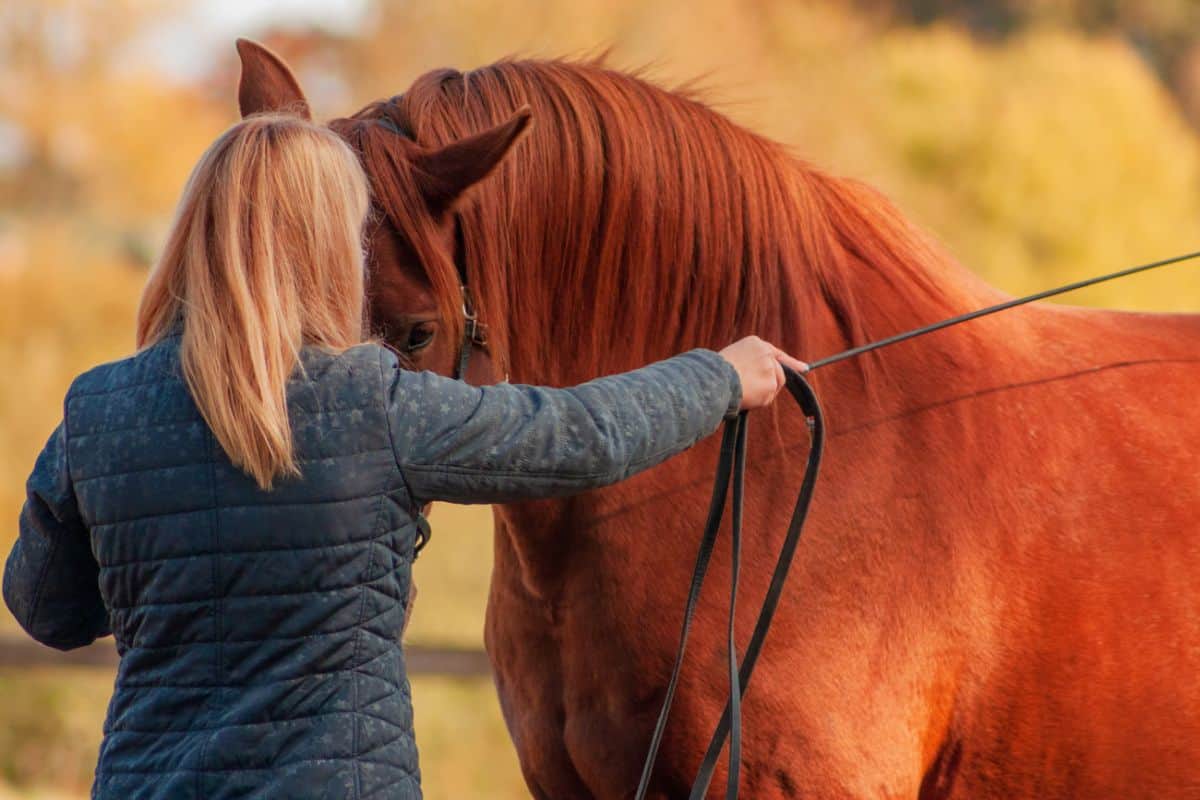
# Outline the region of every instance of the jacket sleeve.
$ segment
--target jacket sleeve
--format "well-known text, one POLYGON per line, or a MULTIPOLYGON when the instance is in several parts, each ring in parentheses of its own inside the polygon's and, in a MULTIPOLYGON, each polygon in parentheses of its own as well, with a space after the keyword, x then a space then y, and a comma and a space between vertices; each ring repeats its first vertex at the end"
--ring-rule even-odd
POLYGON ((397 366, 392 355, 390 387, 385 383, 392 440, 398 464, 416 502, 494 503, 566 495, 614 483, 659 463, 712 433, 726 416, 736 415, 742 392, 736 371, 722 356, 710 350, 696 349, 630 372, 604 377, 567 389, 504 383, 478 387, 427 372, 410 372, 397 366))
POLYGON ((63 650, 84 646, 109 633, 107 612, 98 589, 98 566, 91 551, 88 532, 80 517, 67 465, 65 428, 60 423, 38 458, 26 485, 27 497, 19 519, 19 536, 8 558, 3 579, 3 593, 6 604, 22 627, 38 642, 63 650))

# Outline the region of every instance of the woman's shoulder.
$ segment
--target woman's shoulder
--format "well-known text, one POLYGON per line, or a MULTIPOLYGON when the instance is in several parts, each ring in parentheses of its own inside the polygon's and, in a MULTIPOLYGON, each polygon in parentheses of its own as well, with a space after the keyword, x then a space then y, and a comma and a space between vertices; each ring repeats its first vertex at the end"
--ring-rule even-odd
POLYGON ((396 356, 378 343, 367 342, 339 351, 308 345, 302 349, 300 366, 288 384, 289 401, 297 409, 338 407, 357 408, 378 404, 383 396, 382 390, 390 379, 390 363, 396 356))
POLYGON ((128 356, 99 364, 83 372, 73 380, 68 391, 68 398, 113 394, 120 391, 156 383, 181 380, 178 357, 178 337, 168 337, 128 356))
MULTIPOLYGON (((172 383, 186 392, 179 356, 179 336, 170 336, 129 356, 93 366, 72 380, 65 402, 68 408, 83 404, 112 402, 114 395, 135 392, 140 396, 162 390, 172 383)), ((289 393, 303 397, 316 391, 317 395, 361 395, 360 402, 377 395, 380 384, 390 382, 399 360, 394 352, 378 343, 367 342, 342 351, 332 351, 310 346, 302 349, 301 366, 290 385, 289 393)))
POLYGON ((297 377, 302 380, 311 380, 349 378, 357 376, 378 378, 381 370, 390 366, 396 359, 396 354, 384 346, 374 342, 365 342, 343 350, 331 350, 315 346, 305 346, 301 353, 301 369, 297 373, 297 377))

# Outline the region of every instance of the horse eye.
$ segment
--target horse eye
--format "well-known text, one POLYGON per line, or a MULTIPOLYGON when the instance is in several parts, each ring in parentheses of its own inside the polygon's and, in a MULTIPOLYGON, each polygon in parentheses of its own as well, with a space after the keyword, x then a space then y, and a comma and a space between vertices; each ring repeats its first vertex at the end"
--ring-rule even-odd
POLYGON ((435 329, 431 323, 424 322, 413 325, 409 332, 408 338, 405 346, 405 350, 410 353, 419 351, 424 349, 432 343, 435 333, 435 329))

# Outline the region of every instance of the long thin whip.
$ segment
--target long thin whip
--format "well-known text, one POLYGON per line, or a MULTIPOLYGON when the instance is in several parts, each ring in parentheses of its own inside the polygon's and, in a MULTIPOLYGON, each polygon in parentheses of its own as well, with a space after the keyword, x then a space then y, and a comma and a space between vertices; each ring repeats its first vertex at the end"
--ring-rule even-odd
POLYGON ((949 318, 843 351, 814 361, 809 364, 810 371, 856 357, 860 355, 975 319, 1019 306, 1127 276, 1190 260, 1200 257, 1200 251, 1196 251, 1060 286, 949 318))

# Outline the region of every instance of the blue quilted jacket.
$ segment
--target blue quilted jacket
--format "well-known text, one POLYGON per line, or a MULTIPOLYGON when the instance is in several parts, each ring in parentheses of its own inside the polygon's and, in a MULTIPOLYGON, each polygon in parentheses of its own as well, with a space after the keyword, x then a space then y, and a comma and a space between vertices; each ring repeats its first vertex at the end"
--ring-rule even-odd
POLYGON ((199 414, 180 376, 178 334, 128 359, 98 367, 76 379, 65 401, 64 418, 37 461, 4 577, 4 598, 18 621, 37 641, 66 650, 112 633, 121 657, 92 793, 95 798, 420 798, 409 688, 399 638, 406 607, 419 510, 427 501, 499 502, 572 493, 612 483, 660 462, 711 433, 741 400, 736 372, 719 354, 698 349, 637 370, 563 390, 511 384, 477 388, 430 373, 402 370, 389 350, 368 343, 338 355, 307 347, 287 394, 301 476, 264 491, 229 461, 199 414))

